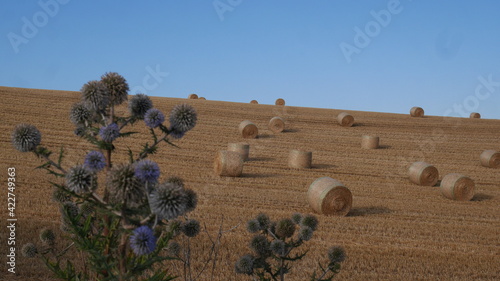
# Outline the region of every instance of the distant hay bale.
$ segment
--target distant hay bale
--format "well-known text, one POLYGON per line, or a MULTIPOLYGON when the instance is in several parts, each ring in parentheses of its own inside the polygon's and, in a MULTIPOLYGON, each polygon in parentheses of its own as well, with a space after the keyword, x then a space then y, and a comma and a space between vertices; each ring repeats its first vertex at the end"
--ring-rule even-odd
POLYGON ((411 118, 412 117, 423 117, 424 115, 424 110, 420 107, 412 107, 410 111, 411 118))
POLYGON ((470 115, 470 118, 477 118, 477 119, 481 118, 481 117, 480 113, 474 112, 473 111, 470 115))
POLYGON ((449 199, 461 201, 469 201, 474 197, 475 184, 473 180, 466 176, 456 173, 451 173, 444 176, 441 182, 440 188, 443 196, 449 199))
POLYGON ((198 99, 198 95, 193 93, 189 95, 188 98, 189 99, 198 99))
POLYGON ((286 105, 285 104, 285 100, 281 98, 279 98, 275 101, 275 105, 282 106, 286 105))
POLYGON ((206 100, 206 98, 204 97, 200 97, 199 100, 206 100))
POLYGON ((243 159, 240 153, 232 151, 218 151, 215 158, 214 163, 214 170, 215 174, 220 176, 237 177, 241 176, 243 168, 243 159))
POLYGON ((346 216, 352 207, 352 192, 339 181, 328 177, 322 177, 315 180, 309 187, 307 194, 307 199, 309 204, 315 212, 326 215, 346 216))
POLYGON ((269 129, 274 133, 280 133, 284 131, 285 127, 285 123, 283 119, 279 117, 274 117, 270 120, 269 125, 269 129))
POLYGON ((377 136, 372 136, 364 135, 363 137, 362 135, 361 147, 365 149, 377 149, 379 146, 379 137, 377 136))
POLYGON ((289 167, 298 169, 311 168, 312 160, 312 152, 308 151, 296 150, 295 149, 290 151, 289 155, 288 164, 289 167))
POLYGON ((242 156, 243 160, 244 161, 248 160, 249 154, 249 149, 250 145, 247 143, 229 143, 228 146, 228 151, 236 152, 240 154, 242 156))
POLYGON ((256 138, 258 135, 258 129, 256 125, 250 121, 248 120, 244 120, 246 121, 242 121, 239 126, 239 131, 243 138, 256 138))
POLYGON ((344 127, 351 127, 354 123, 354 117, 348 113, 342 112, 337 116, 337 120, 340 125, 344 127))
POLYGON ((434 186, 437 182, 439 178, 439 173, 437 169, 433 166, 427 163, 423 162, 414 162, 409 168, 409 177, 410 181, 416 184, 423 186, 434 186))
POLYGON ((498 152, 494 150, 486 150, 481 153, 480 158, 481 165, 485 167, 496 168, 500 167, 500 152, 498 152))
POLYGON ((250 103, 253 104, 258 104, 258 101, 256 100, 251 100, 250 103))

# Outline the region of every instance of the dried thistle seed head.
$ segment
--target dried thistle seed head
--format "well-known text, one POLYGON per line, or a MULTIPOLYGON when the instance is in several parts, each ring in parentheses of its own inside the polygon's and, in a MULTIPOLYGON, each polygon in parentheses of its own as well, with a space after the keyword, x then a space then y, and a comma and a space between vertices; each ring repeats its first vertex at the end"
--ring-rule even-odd
POLYGON ((130 244, 131 248, 136 255, 139 256, 148 254, 154 251, 156 247, 156 238, 153 234, 153 230, 147 226, 140 226, 134 230, 132 235, 130 237, 130 244))
POLYGON ((300 225, 309 227, 314 231, 316 230, 319 222, 318 223, 318 219, 314 216, 312 215, 305 215, 300 222, 300 225))
POLYGON ((256 218, 256 219, 259 224, 259 229, 261 230, 265 230, 269 228, 271 224, 271 221, 268 215, 264 213, 259 213, 256 218))
POLYGON ((247 230, 251 233, 255 233, 262 229, 261 228, 259 222, 255 219, 251 220, 250 219, 247 223, 247 230))
POLYGON ((35 257, 38 253, 37 247, 32 243, 27 243, 22 247, 21 252, 24 257, 32 258, 35 257))
POLYGON ((252 239, 250 243, 250 248, 258 255, 256 256, 265 257, 269 256, 270 252, 270 243, 264 235, 257 235, 252 238, 252 239))
POLYGON ((74 125, 84 124, 86 120, 87 121, 92 118, 92 113, 83 102, 78 102, 74 104, 73 105, 70 111, 70 120, 74 125))
POLYGON ((186 207, 186 213, 193 211, 196 207, 198 202, 198 198, 197 195, 194 190, 190 189, 184 189, 185 191, 186 196, 187 200, 186 207))
POLYGON ((106 165, 106 160, 103 154, 99 151, 90 151, 86 156, 84 162, 84 167, 91 171, 92 172, 97 172, 103 169, 106 165))
POLYGON ((287 218, 279 221, 276 226, 275 233, 279 238, 287 238, 292 237, 295 231, 295 225, 292 221, 291 219, 287 218))
POLYGON ((146 200, 146 194, 142 183, 135 175, 135 171, 132 164, 118 164, 111 169, 107 174, 106 183, 110 193, 110 202, 113 204, 123 204, 126 200, 126 205, 130 207, 136 207, 142 204, 142 202, 146 200))
POLYGON ((76 193, 88 193, 93 191, 97 186, 97 179, 95 175, 88 169, 82 165, 78 165, 69 169, 69 170, 66 174, 65 178, 68 189, 76 193))
POLYGON ((40 232, 39 239, 40 237, 41 242, 42 242, 50 246, 53 246, 56 238, 54 233, 51 229, 47 228, 43 228, 40 232))
POLYGON ((108 72, 101 76, 101 81, 106 87, 109 94, 110 103, 114 105, 118 105, 122 103, 127 100, 128 96, 129 87, 124 77, 115 72, 108 72))
POLYGON ((146 125, 150 128, 155 128, 162 124, 165 120, 165 117, 163 113, 159 110, 155 108, 150 108, 144 115, 144 121, 146 125))
POLYGON ((331 263, 340 263, 344 261, 346 257, 346 255, 345 251, 342 247, 338 246, 333 246, 335 247, 331 247, 328 252, 328 257, 331 263))
POLYGON ((200 224, 197 220, 191 219, 182 224, 181 229, 184 234, 189 237, 194 237, 198 235, 200 231, 200 224))
POLYGON ((145 182, 155 183, 159 177, 160 175, 160 170, 158 164, 153 161, 148 159, 145 159, 140 161, 135 164, 135 176, 142 181, 145 182))
POLYGON ((313 234, 314 231, 309 227, 307 226, 303 226, 299 229, 298 238, 304 241, 308 241, 312 238, 313 234))
POLYGON ((34 126, 30 124, 18 124, 14 129, 11 138, 12 143, 15 149, 21 152, 29 152, 34 151, 41 142, 41 134, 39 130, 34 126))
POLYGON ((168 254, 174 256, 178 256, 180 252, 181 248, 181 246, 177 241, 171 240, 170 240, 167 246, 167 250, 168 254))
POLYGON ((286 255, 286 246, 284 241, 279 239, 278 239, 271 241, 270 247, 271 251, 276 255, 282 257, 286 255))
POLYGON ((187 104, 181 104, 175 106, 171 111, 169 120, 172 129, 179 132, 186 132, 190 130, 195 127, 197 120, 197 114, 195 110, 191 105, 187 104))
POLYGON ((159 219, 166 219, 168 220, 176 218, 181 215, 185 213, 187 209, 188 199, 185 190, 179 186, 171 183, 165 182, 157 187, 150 195, 149 200, 151 211, 157 215, 159 219))
POLYGON ((95 111, 103 111, 108 105, 110 101, 109 98, 109 93, 105 85, 100 81, 92 80, 94 81, 90 81, 83 85, 80 91, 81 93, 82 102, 85 104, 88 109, 95 111))
POLYGON ((111 124, 101 127, 99 131, 99 135, 103 141, 107 142, 111 142, 113 141, 120 136, 120 131, 119 126, 115 123, 111 123, 111 124))
POLYGON ((166 182, 175 184, 183 188, 185 188, 184 182, 182 178, 176 176, 173 176, 169 177, 166 181, 166 182))
POLYGON ((254 262, 255 258, 251 255, 244 255, 237 261, 235 265, 235 269, 236 273, 241 274, 243 274, 252 275, 254 270, 254 262))
POLYGON ((300 223, 302 219, 302 214, 298 213, 294 213, 291 218, 294 223, 296 224, 300 224, 300 223))
POLYGON ((131 115, 139 119, 143 119, 146 112, 153 107, 153 104, 151 100, 147 95, 143 94, 135 94, 130 100, 128 104, 128 108, 131 115))

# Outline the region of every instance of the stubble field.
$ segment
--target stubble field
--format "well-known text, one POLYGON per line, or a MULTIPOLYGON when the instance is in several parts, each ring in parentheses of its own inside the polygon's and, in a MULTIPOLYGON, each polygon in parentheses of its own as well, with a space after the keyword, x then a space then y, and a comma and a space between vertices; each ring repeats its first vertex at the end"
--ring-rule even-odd
MULTIPOLYGON (((311 241, 305 244, 308 255, 293 268, 288 280, 307 280, 319 261, 326 262, 326 251, 332 245, 342 245, 348 256, 335 280, 498 280, 500 276, 500 169, 481 167, 478 156, 486 149, 500 150, 500 120, 438 117, 412 118, 408 115, 349 111, 355 118, 355 126, 347 128, 338 125, 335 118, 343 110, 307 108, 217 101, 151 97, 155 107, 167 113, 178 103, 191 103, 198 112, 198 124, 182 139, 175 142, 181 149, 163 145, 157 154, 149 157, 161 166, 161 180, 174 175, 183 178, 187 186, 198 192, 198 208, 189 215, 205 224, 210 235, 215 236, 220 225, 227 231, 222 237, 216 270, 209 269, 197 280, 251 280, 246 276, 234 274, 234 262, 242 255, 250 251, 247 246, 251 236, 246 230, 246 221, 264 211, 274 220, 287 217, 295 213, 313 213, 305 197, 309 185, 319 177, 328 176, 343 182, 353 193, 353 207, 346 217, 317 216, 320 224, 311 241), (407 172, 409 165, 416 161, 425 161, 438 167, 440 178, 449 173, 462 173, 476 182, 476 194, 472 201, 462 202, 446 199, 440 194, 439 187, 421 187, 409 182, 407 172), (213 160, 217 150, 225 150, 229 142, 246 142, 250 144, 250 160, 245 162, 242 178, 217 177, 213 171, 213 160), (290 149, 310 150, 313 154, 313 169, 294 170, 286 166, 290 149), (259 127, 259 138, 247 140, 242 139, 237 128, 242 120, 250 120, 259 127), (286 132, 274 135, 266 126, 273 116, 281 116, 286 122, 286 132), (376 135, 380 137, 381 148, 374 150, 360 149, 362 135, 376 135)), ((79 99, 79 92, 54 91, 0 87, 0 183, 4 187, 0 193, 2 226, 0 241, 4 263, 0 280, 51 280, 49 272, 39 260, 20 257, 21 244, 38 240, 38 230, 49 225, 59 233, 59 211, 51 199, 52 188, 48 181, 55 179, 43 171, 33 169, 43 163, 31 154, 18 152, 11 146, 10 133, 17 123, 32 123, 42 132, 42 144, 56 153, 62 145, 68 154, 63 163, 66 168, 81 162, 91 146, 73 134, 74 127, 68 116, 71 105, 79 99), (16 167, 16 215, 18 219, 16 233, 18 252, 15 276, 6 271, 7 167, 16 167)), ((116 142, 117 150, 115 163, 126 161, 127 146, 136 152, 145 141, 150 141, 148 132, 140 121, 130 129, 142 133, 116 142)), ((193 246, 201 263, 211 245, 206 233, 202 233, 193 246)), ((172 270, 176 273, 175 266, 166 263, 172 270)), ((127 111, 122 105, 120 113, 127 111)))

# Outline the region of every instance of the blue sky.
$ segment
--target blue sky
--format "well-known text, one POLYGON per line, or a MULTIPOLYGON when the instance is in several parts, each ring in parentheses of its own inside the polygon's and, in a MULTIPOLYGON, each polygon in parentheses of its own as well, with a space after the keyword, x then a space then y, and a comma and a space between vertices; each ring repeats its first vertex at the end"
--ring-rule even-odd
POLYGON ((37 1, 5 1, 1 9, 0 48, 2 66, 0 70, 0 85, 5 86, 78 91, 86 81, 98 79, 107 71, 118 72, 127 79, 134 95, 138 90, 151 96, 184 97, 193 92, 212 100, 246 102, 255 99, 260 103, 271 104, 278 98, 285 98, 287 105, 398 113, 407 114, 412 106, 421 106, 428 115, 466 116, 473 111, 481 113, 483 118, 500 118, 500 1, 433 1, 429 0, 337 1, 330 0, 306 1, 291 0, 271 1, 257 0, 111 1, 41 0, 37 1))

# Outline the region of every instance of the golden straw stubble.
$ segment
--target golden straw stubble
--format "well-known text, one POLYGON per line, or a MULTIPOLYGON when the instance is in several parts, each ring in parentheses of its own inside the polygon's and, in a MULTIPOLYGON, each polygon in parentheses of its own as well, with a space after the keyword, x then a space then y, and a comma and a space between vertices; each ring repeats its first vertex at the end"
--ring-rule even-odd
POLYGON ((412 117, 423 117, 424 115, 424 110, 420 107, 412 107, 410 111, 411 118, 412 117))
POLYGON ((237 177, 241 176, 243 168, 243 159, 240 153, 232 151, 218 151, 214 160, 214 170, 215 174, 220 176, 237 177))
POLYGON ((285 124, 284 120, 280 117, 273 117, 269 122, 269 129, 274 133, 279 133, 283 132, 285 128, 285 124))
POLYGON ((279 98, 275 101, 275 105, 282 106, 286 105, 285 104, 285 100, 281 98, 279 98))
POLYGON ((340 125, 344 127, 351 127, 354 123, 354 117, 351 115, 345 112, 341 112, 337 117, 337 120, 340 125))
POLYGON ((239 153, 242 157, 244 161, 248 160, 249 154, 249 149, 250 145, 247 143, 229 143, 228 146, 228 151, 231 151, 239 153))
POLYGON ((444 176, 441 182, 440 189, 443 196, 449 199, 461 201, 470 201, 474 196, 475 188, 475 184, 473 180, 468 177, 458 173, 451 173, 444 176))
POLYGON ((485 167, 496 168, 500 167, 500 152, 493 150, 486 150, 481 153, 480 157, 480 161, 481 165, 485 167))
POLYGON ((258 129, 256 125, 250 121, 248 120, 244 120, 246 121, 242 121, 239 126, 239 131, 243 138, 256 138, 258 135, 258 129))
POLYGON ((437 183, 439 178, 439 174, 438 170, 434 166, 424 162, 414 162, 409 168, 408 172, 410 181, 416 184, 423 186, 433 186, 437 183))
POLYGON ((309 187, 307 194, 307 199, 309 204, 314 211, 321 214, 327 215, 344 216, 348 214, 352 206, 352 192, 339 181, 329 177, 322 177, 315 180, 309 187))
POLYGON ((361 147, 365 149, 377 149, 379 146, 379 137, 377 136, 372 136, 364 135, 363 137, 362 135, 361 147))
POLYGON ((473 111, 470 115, 470 118, 477 118, 477 119, 481 118, 481 117, 480 113, 474 112, 473 111))
POLYGON ((193 93, 189 95, 188 98, 189 99, 198 99, 198 95, 193 93))
POLYGON ((299 150, 294 149, 290 151, 288 162, 288 166, 292 168, 298 169, 311 168, 312 160, 312 152, 299 150))

